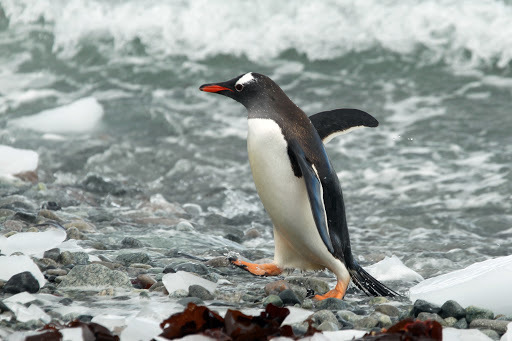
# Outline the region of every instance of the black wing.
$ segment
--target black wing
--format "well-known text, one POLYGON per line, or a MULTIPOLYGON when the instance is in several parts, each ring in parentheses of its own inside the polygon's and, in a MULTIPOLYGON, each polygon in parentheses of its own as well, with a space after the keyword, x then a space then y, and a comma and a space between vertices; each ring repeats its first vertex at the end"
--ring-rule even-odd
POLYGON ((304 152, 298 142, 294 141, 290 141, 289 146, 290 152, 298 163, 300 169, 305 182, 312 212, 315 223, 322 240, 331 254, 335 253, 328 232, 327 219, 323 199, 323 194, 322 185, 318 176, 318 175, 310 161, 307 160, 304 152))
POLYGON ((377 127, 379 123, 373 116, 363 111, 356 109, 350 109, 344 108, 342 109, 337 109, 329 111, 320 112, 309 117, 323 142, 326 143, 336 136, 345 132, 352 128, 363 127, 377 127))

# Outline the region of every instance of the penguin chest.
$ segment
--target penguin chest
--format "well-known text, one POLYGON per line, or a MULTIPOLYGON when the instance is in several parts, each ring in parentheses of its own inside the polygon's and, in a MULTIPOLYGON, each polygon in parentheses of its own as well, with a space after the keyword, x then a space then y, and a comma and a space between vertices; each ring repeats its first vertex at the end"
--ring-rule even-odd
MULTIPOLYGON (((261 200, 274 225, 276 245, 276 259, 280 248, 291 248, 298 257, 293 257, 284 254, 283 258, 291 258, 294 267, 301 267, 301 263, 309 263, 320 264, 325 263, 322 258, 330 256, 317 231, 311 211, 308 195, 304 180, 295 176, 292 167, 288 153, 287 143, 279 125, 275 121, 268 119, 249 119, 248 142, 248 154, 255 185, 261 200), (278 237, 279 233, 279 242, 287 245, 278 245, 278 237)), ((311 268, 310 264, 306 268, 311 268)))

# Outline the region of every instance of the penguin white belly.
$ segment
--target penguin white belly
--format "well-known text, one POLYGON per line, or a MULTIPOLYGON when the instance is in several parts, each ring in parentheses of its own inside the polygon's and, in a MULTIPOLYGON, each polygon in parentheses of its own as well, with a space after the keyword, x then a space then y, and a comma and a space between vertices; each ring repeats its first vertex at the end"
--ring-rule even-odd
POLYGON ((282 268, 321 269, 327 267, 338 275, 347 275, 345 266, 337 259, 333 257, 321 239, 314 221, 304 180, 295 176, 292 169, 287 149, 287 143, 278 124, 274 121, 269 119, 249 119, 248 140, 248 154, 254 180, 260 198, 274 225, 275 249, 275 263, 282 268))

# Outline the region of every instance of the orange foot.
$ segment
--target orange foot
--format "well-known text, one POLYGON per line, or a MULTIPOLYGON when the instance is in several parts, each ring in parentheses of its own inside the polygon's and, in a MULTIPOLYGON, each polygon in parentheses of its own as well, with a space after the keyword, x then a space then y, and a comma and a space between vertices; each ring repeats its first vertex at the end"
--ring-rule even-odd
POLYGON ((330 291, 323 295, 316 295, 313 297, 317 300, 322 300, 333 297, 334 298, 343 299, 345 293, 348 286, 348 282, 344 283, 340 281, 338 281, 334 289, 330 291))
POLYGON ((274 264, 270 263, 263 264, 259 264, 251 263, 239 260, 235 258, 229 258, 229 260, 232 264, 241 268, 255 275, 262 276, 275 276, 281 274, 282 270, 274 264))

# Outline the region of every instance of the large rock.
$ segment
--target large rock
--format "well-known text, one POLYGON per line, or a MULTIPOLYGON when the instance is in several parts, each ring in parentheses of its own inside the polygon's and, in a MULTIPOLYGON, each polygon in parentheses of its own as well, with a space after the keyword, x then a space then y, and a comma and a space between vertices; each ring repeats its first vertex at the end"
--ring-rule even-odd
POLYGON ((469 306, 465 309, 466 315, 466 320, 470 325, 472 321, 476 319, 493 319, 494 317, 494 313, 490 310, 484 308, 473 306, 469 306))
POLYGON ((92 264, 88 265, 77 265, 64 277, 58 287, 96 287, 94 288, 113 287, 132 288, 132 285, 128 276, 123 272, 115 270, 112 270, 100 264, 92 264))
POLYGON ((436 314, 440 312, 442 308, 435 304, 426 301, 421 299, 419 299, 414 302, 413 311, 414 316, 417 317, 420 313, 424 312, 428 313, 432 313, 436 314))
POLYGON ((505 333, 507 331, 507 327, 510 322, 511 321, 502 321, 486 319, 476 319, 470 322, 470 328, 479 329, 491 329, 495 331, 501 335, 505 333))
POLYGON ((466 316, 466 312, 462 306, 455 301, 451 300, 449 300, 444 303, 441 307, 441 309, 440 316, 444 318, 451 317, 453 317, 457 319, 460 319, 466 316))
POLYGON ((124 264, 125 266, 129 266, 131 264, 136 263, 149 264, 151 260, 148 254, 141 252, 137 252, 133 253, 127 253, 118 255, 116 258, 117 261, 124 264))
POLYGON ((39 283, 35 277, 29 271, 25 271, 17 274, 11 277, 5 284, 3 288, 3 292, 15 294, 26 291, 30 293, 35 293, 39 291, 40 287, 39 283))
POLYGON ((332 310, 336 311, 341 310, 346 310, 350 308, 350 304, 340 299, 334 298, 328 298, 317 302, 315 305, 316 308, 322 310, 332 310))

